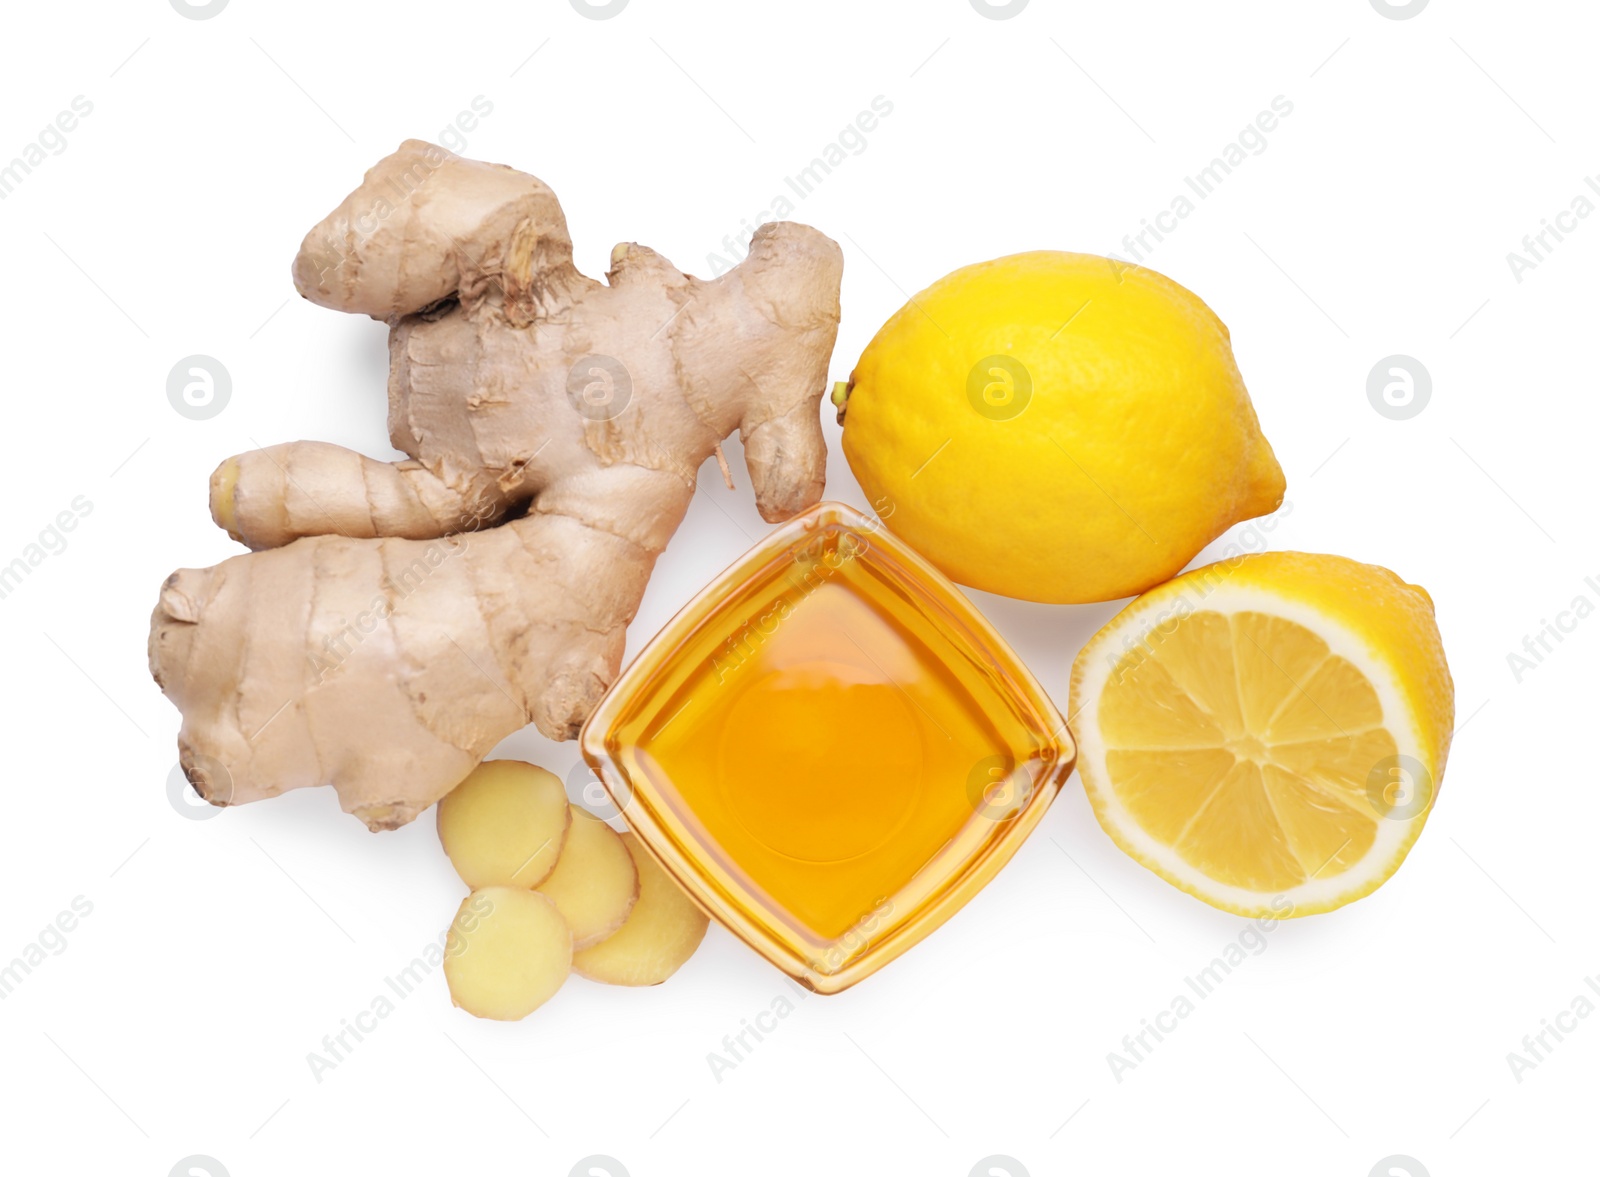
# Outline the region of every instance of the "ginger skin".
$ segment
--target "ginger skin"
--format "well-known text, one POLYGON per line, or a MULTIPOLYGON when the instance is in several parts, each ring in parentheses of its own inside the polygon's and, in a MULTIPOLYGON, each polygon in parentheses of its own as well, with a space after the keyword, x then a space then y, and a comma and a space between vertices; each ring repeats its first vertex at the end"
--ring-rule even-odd
POLYGON ((461 159, 409 140, 307 236, 293 267, 297 290, 316 303, 390 323, 389 433, 406 460, 387 464, 326 443, 294 442, 228 458, 211 478, 212 517, 253 550, 208 569, 181 569, 166 580, 151 622, 150 668, 183 715, 179 758, 199 792, 215 804, 236 804, 307 786, 332 784, 343 806, 376 830, 404 825, 460 782, 501 739, 530 722, 551 739, 572 739, 618 672, 626 636, 656 558, 686 513, 701 465, 738 429, 761 516, 782 521, 819 501, 826 458, 818 411, 839 319, 840 250, 827 236, 794 222, 762 225, 741 265, 711 282, 687 276, 641 245, 616 246, 605 284, 577 272, 561 206, 543 182, 509 168, 461 159))

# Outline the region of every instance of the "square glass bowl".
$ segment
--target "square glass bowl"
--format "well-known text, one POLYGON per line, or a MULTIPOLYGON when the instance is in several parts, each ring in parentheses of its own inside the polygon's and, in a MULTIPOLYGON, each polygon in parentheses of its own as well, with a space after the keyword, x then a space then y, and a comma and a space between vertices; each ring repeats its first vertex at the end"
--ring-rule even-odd
POLYGON ((841 503, 824 503, 780 526, 699 594, 652 640, 616 682, 580 734, 582 752, 643 844, 698 904, 784 972, 818 993, 837 993, 876 971, 941 925, 996 874, 1035 826, 1073 767, 1075 749, 1063 718, 1027 669, 972 604, 938 571, 872 519, 841 503))

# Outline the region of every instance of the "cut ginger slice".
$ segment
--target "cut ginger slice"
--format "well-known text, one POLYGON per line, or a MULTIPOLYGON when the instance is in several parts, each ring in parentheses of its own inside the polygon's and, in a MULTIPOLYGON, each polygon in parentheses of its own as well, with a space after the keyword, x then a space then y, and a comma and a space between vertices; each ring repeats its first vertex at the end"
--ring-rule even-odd
POLYGON ((484 761, 437 804, 439 838, 455 869, 470 889, 501 886, 537 887, 552 872, 560 857, 572 818, 562 780, 546 770, 520 761, 484 761))
POLYGON ((709 920, 643 847, 631 832, 620 835, 633 861, 638 875, 638 898, 624 923, 614 934, 573 955, 573 970, 591 980, 623 986, 647 986, 665 982, 693 954, 705 936, 709 920))
POLYGON ((536 889, 554 903, 572 931, 574 949, 582 950, 606 938, 622 926, 639 895, 639 874, 624 839, 602 820, 584 811, 573 808, 571 825, 555 869, 536 889))
POLYGON ((1428 595, 1385 570, 1332 556, 1268 553, 1198 569, 1139 598, 1086 645, 1074 666, 1071 705, 1082 777, 1100 823, 1125 851, 1170 882, 1215 906, 1245 915, 1283 917, 1330 910, 1372 891, 1397 869, 1426 819, 1443 770, 1453 718, 1453 694, 1428 595))
POLYGON ((477 1017, 505 1021, 522 1019, 546 1002, 563 985, 570 972, 573 954, 571 934, 554 903, 539 893, 512 885, 482 888, 464 899, 448 932, 443 970, 454 1004, 477 1017))

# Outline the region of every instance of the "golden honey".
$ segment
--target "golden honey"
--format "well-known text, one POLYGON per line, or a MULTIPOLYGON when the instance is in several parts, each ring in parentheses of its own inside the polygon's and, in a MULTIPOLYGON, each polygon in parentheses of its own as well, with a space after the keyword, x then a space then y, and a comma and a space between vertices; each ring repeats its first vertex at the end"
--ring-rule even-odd
POLYGON ((989 625, 941 575, 867 518, 839 504, 825 504, 778 529, 676 617, 626 672, 583 732, 584 750, 647 847, 703 907, 790 974, 821 992, 834 992, 870 973, 932 930, 994 874, 1037 820, 1071 767, 1071 744, 1059 714, 989 625))

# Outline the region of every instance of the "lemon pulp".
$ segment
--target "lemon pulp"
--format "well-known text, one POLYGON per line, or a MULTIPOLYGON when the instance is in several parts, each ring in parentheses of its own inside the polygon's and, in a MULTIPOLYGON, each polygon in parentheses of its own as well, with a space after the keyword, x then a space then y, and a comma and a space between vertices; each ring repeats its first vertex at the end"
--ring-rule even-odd
POLYGON ((1317 877, 1339 874, 1361 859, 1372 846, 1380 817, 1370 802, 1368 784, 1373 766, 1399 753, 1375 690, 1362 672, 1306 627, 1265 613, 1201 611, 1185 619, 1153 649, 1113 675, 1100 699, 1100 721, 1110 785, 1135 821, 1197 869, 1225 884, 1261 891, 1283 891, 1317 877))

